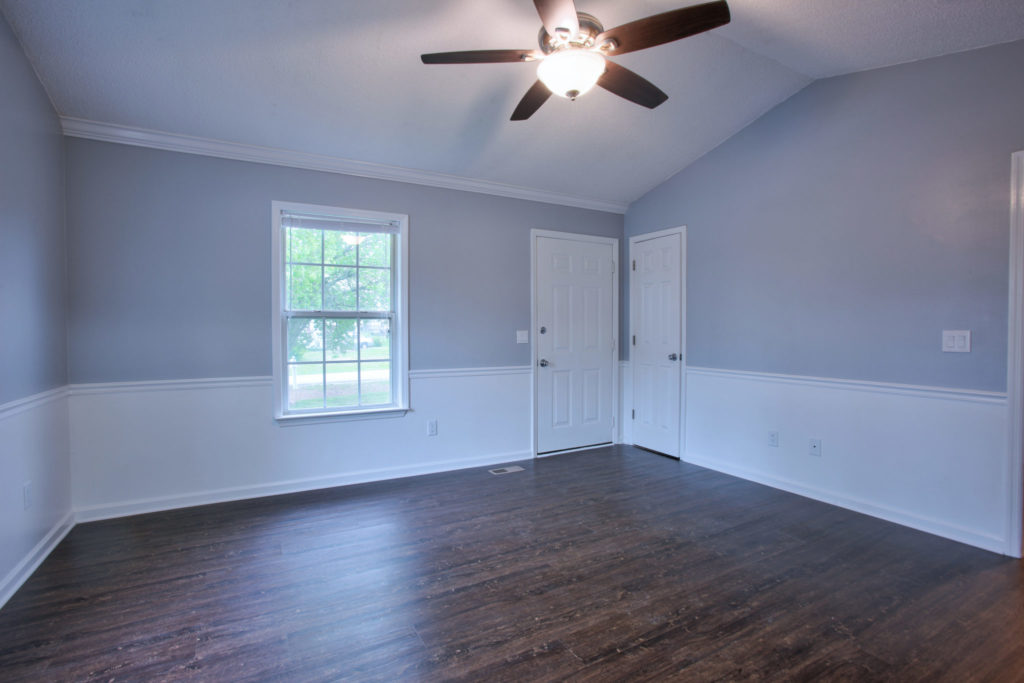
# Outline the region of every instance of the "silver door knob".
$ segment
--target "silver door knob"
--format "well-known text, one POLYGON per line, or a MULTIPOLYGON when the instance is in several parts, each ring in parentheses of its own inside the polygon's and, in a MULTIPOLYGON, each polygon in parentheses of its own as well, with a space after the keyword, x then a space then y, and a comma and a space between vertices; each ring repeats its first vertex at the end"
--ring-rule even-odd
POLYGON ((548 367, 549 365, 549 361, 545 359, 540 359, 539 362, 540 367, 548 367))
POLYGON ((673 361, 675 361, 679 359, 679 355, 675 353, 672 353, 668 355, 668 360, 673 361))

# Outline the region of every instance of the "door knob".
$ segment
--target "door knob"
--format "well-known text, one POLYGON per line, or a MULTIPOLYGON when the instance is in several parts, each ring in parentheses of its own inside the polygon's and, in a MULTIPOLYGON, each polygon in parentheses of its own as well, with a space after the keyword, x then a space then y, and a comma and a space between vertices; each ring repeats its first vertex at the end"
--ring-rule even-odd
POLYGON ((539 363, 540 367, 548 367, 549 365, 549 361, 545 359, 540 359, 539 363))
POLYGON ((676 353, 672 353, 668 355, 668 360, 673 361, 675 361, 679 359, 679 355, 676 353))

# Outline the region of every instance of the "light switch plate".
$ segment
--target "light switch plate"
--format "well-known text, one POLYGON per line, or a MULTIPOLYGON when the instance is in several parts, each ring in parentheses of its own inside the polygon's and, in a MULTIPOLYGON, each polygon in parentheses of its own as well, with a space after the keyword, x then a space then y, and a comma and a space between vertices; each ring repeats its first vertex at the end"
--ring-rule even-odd
POLYGON ((942 337, 942 352, 962 352, 966 353, 971 351, 971 330, 943 330, 942 337))
POLYGON ((529 330, 516 330, 516 344, 525 344, 529 343, 529 330))

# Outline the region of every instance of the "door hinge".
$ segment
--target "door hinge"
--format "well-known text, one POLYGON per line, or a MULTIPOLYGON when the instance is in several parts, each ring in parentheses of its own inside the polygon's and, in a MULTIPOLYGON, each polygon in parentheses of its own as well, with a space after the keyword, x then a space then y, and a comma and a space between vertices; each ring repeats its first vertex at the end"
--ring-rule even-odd
POLYGON ((636 334, 632 335, 632 345, 635 346, 636 346, 636 334))
POLYGON ((631 418, 635 420, 635 409, 634 409, 630 412, 632 413, 631 418))
POLYGON ((635 271, 636 271, 636 259, 632 260, 632 270, 635 271))

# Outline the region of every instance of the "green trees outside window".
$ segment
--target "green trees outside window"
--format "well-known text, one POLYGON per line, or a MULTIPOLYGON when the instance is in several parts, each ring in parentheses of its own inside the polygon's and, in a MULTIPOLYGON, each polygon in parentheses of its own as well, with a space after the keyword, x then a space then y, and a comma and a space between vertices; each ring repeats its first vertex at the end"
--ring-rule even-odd
POLYGON ((391 330, 394 313, 394 279, 392 269, 396 237, 390 233, 360 232, 290 227, 284 229, 284 311, 286 318, 287 407, 291 411, 337 408, 346 409, 389 405, 394 402, 391 355, 391 330))

